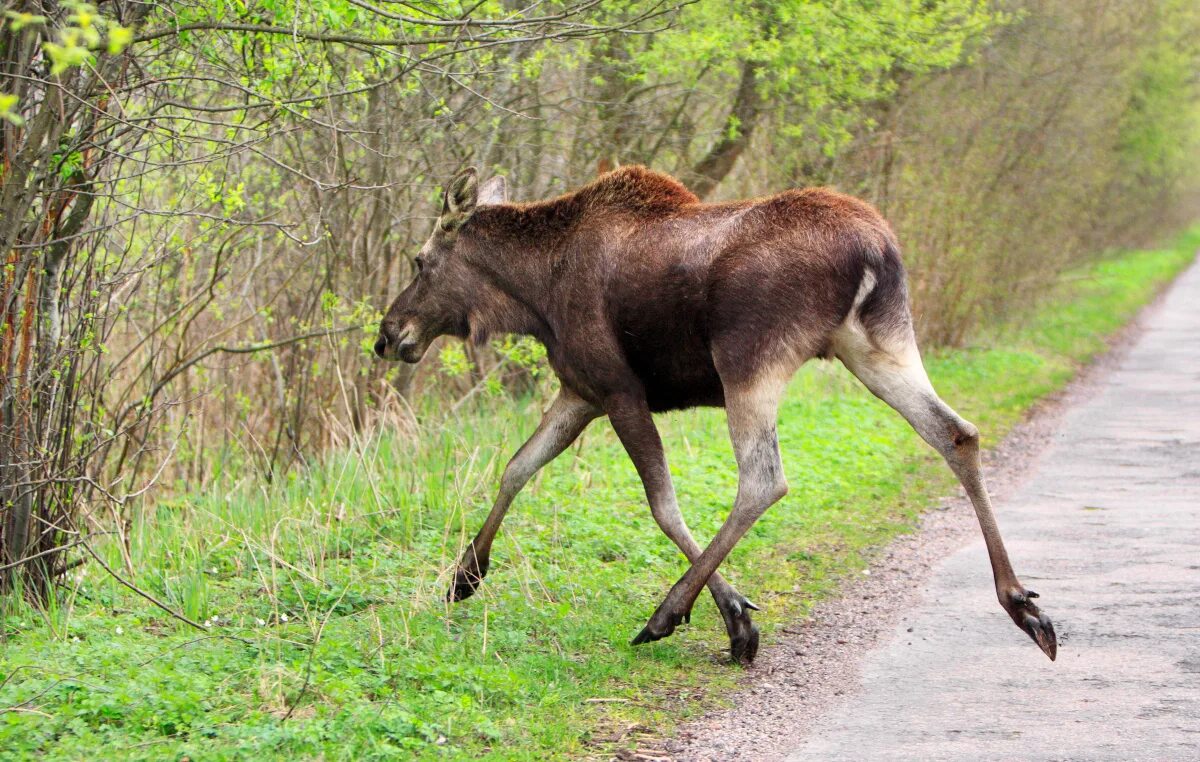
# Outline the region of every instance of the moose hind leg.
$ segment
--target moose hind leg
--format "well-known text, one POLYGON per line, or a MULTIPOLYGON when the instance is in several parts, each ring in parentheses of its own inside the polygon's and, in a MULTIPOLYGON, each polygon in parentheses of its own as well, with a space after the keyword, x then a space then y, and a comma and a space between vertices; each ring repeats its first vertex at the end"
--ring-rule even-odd
MULTIPOLYGON (((693 537, 680 510, 661 440, 644 397, 612 399, 608 408, 609 419, 642 479, 654 519, 664 533, 684 554, 690 562, 695 562, 703 551, 693 537)), ((707 585, 722 617, 732 642, 747 642, 744 652, 756 651, 758 632, 750 620, 750 610, 759 610, 716 571, 707 579, 707 585)), ((676 624, 689 622, 689 611, 676 624)))
MULTIPOLYGON (((671 590, 633 642, 637 644, 660 639, 671 634, 675 625, 691 607, 700 591, 734 546, 764 512, 787 493, 787 486, 779 451, 776 429, 776 418, 779 401, 791 373, 767 372, 747 381, 726 384, 725 393, 728 424, 738 466, 739 481, 737 494, 730 514, 708 546, 671 590)), ((750 618, 750 609, 742 608, 727 622, 732 660, 744 663, 752 662, 758 650, 759 631, 750 618)))
POLYGON ((842 328, 835 340, 835 354, 873 393, 900 413, 926 442, 941 454, 964 487, 974 507, 989 555, 998 601, 1015 623, 1026 632, 1052 661, 1056 656, 1057 642, 1052 622, 1033 602, 1037 594, 1025 588, 1014 573, 997 524, 982 471, 979 450, 979 432, 974 425, 963 419, 936 394, 923 367, 917 347, 910 333, 892 348, 882 349, 860 330, 842 328))

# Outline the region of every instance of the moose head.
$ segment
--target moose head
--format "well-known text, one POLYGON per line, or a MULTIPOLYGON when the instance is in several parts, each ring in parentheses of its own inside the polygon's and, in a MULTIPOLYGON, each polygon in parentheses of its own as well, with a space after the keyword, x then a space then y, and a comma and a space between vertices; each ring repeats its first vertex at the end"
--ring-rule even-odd
POLYGON ((445 190, 441 213, 430 237, 417 254, 415 277, 393 302, 381 324, 379 336, 374 347, 376 354, 383 359, 417 363, 434 340, 444 334, 466 339, 471 332, 470 319, 474 300, 484 288, 483 275, 470 262, 467 253, 473 248, 470 239, 470 220, 479 206, 507 203, 507 186, 503 177, 497 175, 480 185, 475 168, 468 168, 454 177, 445 190))

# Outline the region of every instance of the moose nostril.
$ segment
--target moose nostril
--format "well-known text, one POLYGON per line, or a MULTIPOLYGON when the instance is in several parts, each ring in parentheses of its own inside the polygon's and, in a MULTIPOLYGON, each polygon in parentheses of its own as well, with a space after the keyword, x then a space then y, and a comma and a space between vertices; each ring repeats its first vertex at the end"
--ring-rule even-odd
POLYGON ((386 338, 381 334, 374 345, 374 350, 377 356, 383 358, 388 343, 386 338))

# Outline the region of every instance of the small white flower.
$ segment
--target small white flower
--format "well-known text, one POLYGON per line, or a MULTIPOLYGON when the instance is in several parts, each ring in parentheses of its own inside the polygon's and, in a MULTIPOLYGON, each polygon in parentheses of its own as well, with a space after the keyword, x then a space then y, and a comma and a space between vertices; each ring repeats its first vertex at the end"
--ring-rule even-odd
POLYGON ((71 642, 77 643, 81 642, 81 639, 77 636, 73 636, 71 640, 73 641, 71 642))
POLYGON ((261 627, 266 625, 266 621, 264 619, 260 618, 256 618, 256 624, 261 627))
POLYGON ((287 622, 289 619, 288 615, 286 613, 282 613, 280 616, 280 620, 283 622, 287 622))
POLYGON ((210 628, 212 627, 212 623, 210 620, 206 619, 202 625, 206 628, 210 628))
POLYGON ((118 635, 122 635, 124 631, 122 627, 118 625, 115 629, 115 634, 118 635))

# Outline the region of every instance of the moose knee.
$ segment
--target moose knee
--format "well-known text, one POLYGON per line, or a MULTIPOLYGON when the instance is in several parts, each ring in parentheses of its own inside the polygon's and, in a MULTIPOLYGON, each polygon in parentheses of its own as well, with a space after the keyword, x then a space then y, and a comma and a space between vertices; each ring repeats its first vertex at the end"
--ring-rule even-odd
POLYGON ((949 441, 943 446, 942 453, 952 467, 964 466, 977 462, 979 455, 980 434, 976 426, 956 416, 952 419, 947 436, 949 441))
POLYGON ((500 481, 500 489, 502 494, 511 497, 516 495, 524 486, 532 476, 533 472, 527 465, 517 460, 513 460, 506 466, 500 481))
POLYGON ((769 490, 767 499, 769 504, 773 504, 784 498, 789 493, 789 486, 786 479, 782 473, 778 473, 769 490))
POLYGON ((973 424, 964 420, 960 420, 956 422, 953 434, 953 443, 956 449, 962 452, 973 452, 978 450, 980 438, 979 429, 973 424))
POLYGON ((775 468, 743 480, 739 485, 738 503, 747 507, 746 520, 752 522, 768 508, 783 498, 789 492, 789 487, 781 469, 775 468))
POLYGON ((772 456, 762 459, 757 470, 749 478, 753 492, 764 507, 769 506, 782 499, 788 492, 789 488, 779 456, 777 443, 772 443, 772 456))

